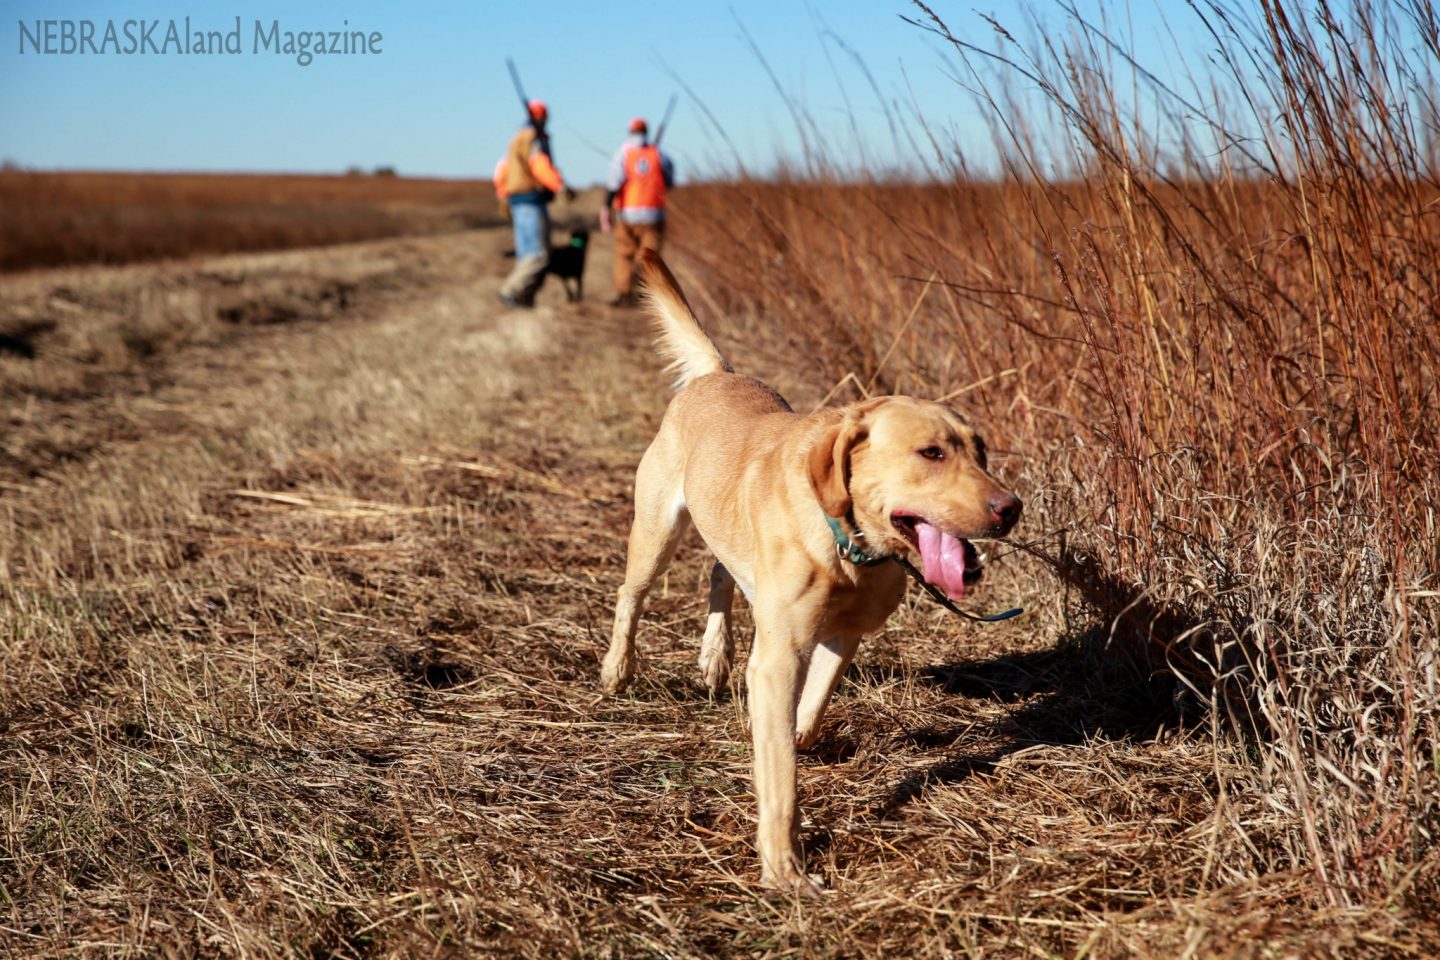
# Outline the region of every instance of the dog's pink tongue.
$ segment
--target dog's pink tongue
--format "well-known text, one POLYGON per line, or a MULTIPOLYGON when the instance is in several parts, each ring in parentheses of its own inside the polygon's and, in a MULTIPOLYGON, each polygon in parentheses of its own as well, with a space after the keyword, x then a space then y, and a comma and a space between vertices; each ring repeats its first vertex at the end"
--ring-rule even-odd
POLYGON ((965 550, 960 540, 922 521, 915 525, 926 581, 942 590, 953 600, 961 600, 965 592, 964 576, 966 571, 965 550))

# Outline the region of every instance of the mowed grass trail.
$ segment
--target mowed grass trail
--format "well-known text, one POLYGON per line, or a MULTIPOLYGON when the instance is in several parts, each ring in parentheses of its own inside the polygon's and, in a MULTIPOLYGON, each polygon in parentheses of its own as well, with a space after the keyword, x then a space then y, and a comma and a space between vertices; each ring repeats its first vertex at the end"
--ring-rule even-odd
MULTIPOLYGON (((0 953, 18 956, 951 956, 988 948, 1002 955, 1385 954, 1435 945, 1435 931, 1387 904, 1350 911, 1315 906, 1300 874, 1251 877, 1248 850, 1275 816, 1260 800, 1221 789, 1242 748, 1181 725, 1175 707, 1107 658, 1104 627, 1029 559, 995 557, 978 605, 1030 608, 1023 619, 989 627, 961 623, 914 595, 881 635, 867 643, 800 775, 808 862, 833 891, 803 906, 758 892, 743 689, 711 702, 695 667, 709 564, 696 539, 688 541, 641 627, 642 676, 626 698, 599 699, 594 683, 622 570, 633 470, 663 411, 668 390, 643 317, 596 306, 609 264, 603 244, 591 260, 592 303, 565 305, 553 284, 535 312, 503 313, 496 302, 505 235, 472 233, 160 266, 37 274, 0 280, 0 298, 25 344, 0 360, 0 953)), ((805 357, 756 357, 707 315, 738 368, 772 380, 804 411, 821 396, 799 386, 805 357)), ((1027 498, 1025 464, 997 463, 1027 498)))

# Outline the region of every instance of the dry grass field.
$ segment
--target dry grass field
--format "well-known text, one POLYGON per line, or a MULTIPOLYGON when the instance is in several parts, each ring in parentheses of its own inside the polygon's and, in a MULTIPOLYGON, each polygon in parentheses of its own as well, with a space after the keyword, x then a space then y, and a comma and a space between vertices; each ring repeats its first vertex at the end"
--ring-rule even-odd
MULTIPOLYGON (((820 903, 797 905, 756 892, 743 692, 708 701, 694 666, 708 569, 697 543, 687 545, 642 630, 647 669, 631 696, 602 701, 593 686, 622 565, 631 472, 664 407, 665 382, 638 316, 561 304, 554 288, 534 313, 502 313, 493 304, 506 236, 473 233, 168 265, 37 273, 0 284, 6 311, 54 314, 33 358, 0 357, 7 414, 0 463, 4 616, 0 772, 0 942, 15 956, 578 956, 1075 954, 1420 955, 1440 943, 1427 901, 1435 873, 1397 875, 1388 893, 1329 903, 1297 846, 1302 827, 1266 775, 1258 748, 1178 709, 1174 681, 1139 670, 1102 609, 1023 553, 993 561, 981 603, 1027 606, 1025 618, 989 628, 961 623, 915 597, 863 654, 837 700, 828 736, 802 762, 808 860, 835 890, 820 903), (272 307, 268 325, 236 324, 214 310, 217 293, 272 307)), ((1027 457, 1013 417, 995 417, 1000 468, 1048 523, 1052 463, 1027 457)), ((779 384, 803 410, 823 398, 809 365, 758 351, 717 324, 736 363, 779 384)), ((688 269, 681 273, 702 304, 718 291, 688 269)))
POLYGON ((53 173, 0 169, 0 272, 81 263, 116 264, 217 253, 296 248, 500 224, 492 187, 485 181, 430 180, 381 176, 316 176, 227 174, 53 173))
MULTIPOLYGON (((1137 145, 1092 50, 1021 63, 1057 101, 1076 153, 1068 174, 1045 176, 1018 125, 1002 183, 952 175, 922 186, 831 165, 823 148, 790 177, 689 186, 676 194, 671 258, 693 302, 736 368, 771 381, 801 410, 891 390, 952 399, 985 429, 994 468, 1027 502, 1012 543, 992 545, 977 608, 1026 607, 1024 617, 991 626, 962 622, 915 595, 862 650, 799 774, 807 864, 830 888, 818 902, 795 902, 758 891, 742 662, 727 696, 707 698, 696 665, 710 564, 690 539, 641 625, 642 676, 624 698, 599 698, 594 685, 622 567, 632 474, 668 397, 643 316, 564 301, 552 282, 535 311, 507 313, 495 302, 509 236, 483 230, 151 263, 40 270, 0 277, 0 953, 17 956, 456 957, 938 956, 1425 957, 1440 955, 1440 447, 1439 188, 1409 102, 1386 94, 1414 66, 1361 25, 1318 37, 1357 54, 1335 68, 1319 42, 1274 19, 1269 49, 1279 153, 1218 165, 1198 146, 1176 170, 1137 145)), ((608 243, 597 242, 589 271, 608 275, 608 243)))

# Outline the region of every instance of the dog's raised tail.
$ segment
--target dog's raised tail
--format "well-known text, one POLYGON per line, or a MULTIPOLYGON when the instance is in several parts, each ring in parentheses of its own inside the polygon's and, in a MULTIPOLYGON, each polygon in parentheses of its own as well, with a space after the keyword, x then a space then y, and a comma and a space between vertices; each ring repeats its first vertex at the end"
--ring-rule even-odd
POLYGON ((662 357, 670 361, 667 371, 674 375, 674 386, 677 391, 699 377, 716 372, 734 372, 732 368, 698 322, 680 286, 662 259, 654 251, 645 250, 640 257, 640 274, 643 285, 642 298, 650 309, 658 337, 657 348, 662 357))

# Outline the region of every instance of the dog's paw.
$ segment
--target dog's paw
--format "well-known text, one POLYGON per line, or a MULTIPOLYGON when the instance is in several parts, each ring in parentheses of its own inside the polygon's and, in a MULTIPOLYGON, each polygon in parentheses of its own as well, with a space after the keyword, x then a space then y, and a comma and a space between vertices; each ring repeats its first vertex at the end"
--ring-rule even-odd
POLYGON ((824 890, 820 877, 806 874, 792 858, 786 869, 778 871, 766 871, 762 876, 762 885, 775 892, 805 899, 814 899, 823 896, 824 890))
POLYGON ((600 677, 600 688, 604 694, 614 695, 620 693, 628 687, 634 676, 635 670, 634 657, 621 657, 612 659, 608 657, 602 665, 600 677))
POLYGON ((717 696, 728 684, 731 672, 731 663, 721 643, 702 645, 699 661, 702 680, 712 696, 717 696))
POLYGON ((823 708, 816 710, 801 711, 797 716, 794 741, 797 749, 802 750, 810 749, 820 739, 825 727, 825 712, 823 708))

